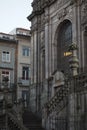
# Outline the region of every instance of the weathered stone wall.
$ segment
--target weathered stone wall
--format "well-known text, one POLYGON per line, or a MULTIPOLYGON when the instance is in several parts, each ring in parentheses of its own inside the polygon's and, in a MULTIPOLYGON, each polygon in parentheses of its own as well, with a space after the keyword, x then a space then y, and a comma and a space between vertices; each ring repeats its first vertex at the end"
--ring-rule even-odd
MULTIPOLYGON (((62 27, 63 22, 67 20, 71 22, 72 24, 72 42, 77 44, 79 49, 78 50, 79 68, 79 72, 81 72, 85 70, 86 66, 86 58, 85 54, 87 53, 85 47, 87 39, 85 34, 85 41, 84 38, 84 32, 86 32, 87 21, 85 18, 86 4, 87 2, 83 0, 53 0, 47 1, 49 0, 41 1, 34 0, 32 6, 33 6, 33 10, 32 14, 28 17, 32 24, 31 26, 32 38, 31 42, 32 44, 32 55, 31 59, 32 59, 31 63, 32 69, 31 73, 32 77, 32 84, 37 84, 37 87, 34 89, 34 93, 32 95, 31 89, 32 91, 32 86, 30 89, 30 105, 31 105, 39 110, 39 107, 41 110, 44 104, 44 103, 48 101, 49 93, 51 94, 50 99, 54 94, 54 83, 55 71, 56 73, 58 69, 57 66, 57 61, 58 55, 57 57, 58 38, 59 32, 61 25, 62 27), (42 85, 38 85, 40 83, 44 84, 43 87, 44 92, 41 92, 41 89, 42 85), (52 83, 50 86, 48 82, 51 77, 51 81, 52 83), (49 91, 49 88, 53 89, 51 90, 53 91, 49 91), (43 56, 44 58, 44 63, 43 60, 43 56), (47 82, 44 81, 48 80, 47 81, 47 82), (34 100, 31 99, 34 98, 34 100), (37 105, 39 104, 40 106, 37 105), (35 99, 36 97, 36 101, 35 99), (35 105, 36 103, 36 107, 35 105)), ((62 82, 62 80, 60 84, 60 81, 58 80, 59 85, 57 83, 57 87, 60 86, 62 82)), ((72 99, 69 101, 73 103, 74 100, 72 99)), ((66 74, 65 77, 66 79, 66 74)))

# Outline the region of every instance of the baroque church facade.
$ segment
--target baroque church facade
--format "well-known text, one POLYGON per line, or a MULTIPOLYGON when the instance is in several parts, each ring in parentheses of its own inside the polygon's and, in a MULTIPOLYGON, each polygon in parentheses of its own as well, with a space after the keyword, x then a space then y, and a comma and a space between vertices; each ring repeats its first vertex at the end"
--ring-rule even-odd
MULTIPOLYGON (((69 62, 72 54, 69 51, 68 53, 69 47, 72 43, 76 44, 78 48, 77 52, 77 56, 78 62, 76 62, 76 68, 79 76, 75 77, 74 81, 77 81, 78 85, 74 84, 73 83, 72 78, 67 79, 72 83, 70 87, 74 88, 67 97, 69 97, 68 102, 69 100, 69 105, 60 112, 58 119, 59 119, 64 116, 64 118, 62 119, 68 118, 64 121, 70 120, 68 121, 75 121, 79 120, 78 122, 80 123, 80 118, 77 119, 78 116, 79 115, 73 112, 77 112, 77 108, 78 106, 76 102, 80 102, 80 103, 84 102, 83 104, 87 104, 83 101, 83 99, 86 95, 87 94, 82 94, 84 96, 78 96, 79 98, 76 97, 81 94, 84 90, 78 93, 77 95, 78 91, 80 89, 77 86, 81 85, 77 80, 81 80, 83 74, 82 73, 86 72, 87 68, 87 35, 87 4, 86 0, 33 0, 32 5, 33 10, 31 14, 28 16, 28 20, 32 21, 31 22, 31 49, 32 47, 31 56, 31 84, 29 90, 30 97, 29 100, 30 106, 33 112, 41 112, 43 118, 42 123, 43 121, 43 126, 48 129, 54 129, 54 127, 49 125, 51 121, 52 115, 55 115, 55 118, 58 113, 58 107, 55 103, 53 107, 52 106, 53 103, 57 101, 55 96, 57 92, 57 98, 59 98, 58 96, 59 90, 61 94, 61 89, 62 87, 67 85, 65 85, 65 80, 69 77, 73 77, 72 74, 73 68, 71 67, 70 69, 70 64, 69 62), (77 117, 76 118, 72 118, 67 115, 77 115, 77 117), (68 110, 69 110, 69 114, 65 114, 66 112, 68 110), (56 101, 51 102, 52 100, 53 99, 56 101), (57 112, 55 112, 56 110, 56 105, 57 107, 57 112), (55 108, 55 109, 54 113, 52 110, 55 108), (44 106, 46 109, 43 110, 44 106), (79 61, 79 66, 78 68, 78 63, 79 61), (76 96, 75 94, 75 90, 76 90, 76 96), (78 89, 74 89, 77 87, 78 89), (46 112, 49 111, 48 113, 46 112)), ((68 125, 69 130, 73 130, 73 129, 77 128, 77 130, 82 128, 82 125, 77 127, 74 122, 73 126, 71 122, 68 125)), ((82 113, 83 109, 84 109, 85 112, 85 106, 84 108, 83 108, 78 112, 82 113)), ((62 129, 59 127, 62 130, 66 130, 62 126, 62 129)), ((63 93, 66 90, 62 90, 62 95, 63 93)), ((68 86, 70 86, 69 82, 68 81, 68 86)), ((81 86, 85 86, 86 83, 81 86)), ((86 124, 85 127, 84 129, 87 128, 86 124)), ((84 120, 86 120, 87 121, 86 117, 84 120)), ((87 102, 87 98, 85 101, 87 102)), ((51 124, 54 123, 53 121, 51 124)))

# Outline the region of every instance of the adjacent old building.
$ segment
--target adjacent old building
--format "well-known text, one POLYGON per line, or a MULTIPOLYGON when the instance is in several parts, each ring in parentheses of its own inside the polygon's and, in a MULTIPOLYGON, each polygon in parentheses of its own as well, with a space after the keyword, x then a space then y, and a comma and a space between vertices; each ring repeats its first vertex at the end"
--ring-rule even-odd
POLYGON ((4 111, 3 103, 6 95, 8 95, 8 97, 6 97, 6 100, 11 103, 16 99, 16 95, 17 79, 16 77, 17 73, 17 47, 18 43, 17 40, 15 40, 14 36, 9 34, 4 33, 0 33, 0 112, 2 113, 1 107, 3 110, 4 111))
POLYGON ((1 104, 2 104, 3 104, 3 100, 6 92, 4 91, 7 90, 8 100, 12 103, 14 103, 14 101, 19 101, 21 99, 24 105, 25 106, 27 107, 28 106, 29 98, 29 85, 31 81, 30 74, 30 50, 31 44, 30 46, 31 39, 30 30, 25 29, 21 28, 16 28, 16 29, 12 31, 8 34, 4 33, 0 33, 0 67, 0 100, 1 104))
POLYGON ((10 33, 14 35, 16 40, 17 40, 18 44, 17 49, 17 76, 16 74, 17 80, 17 100, 22 99, 24 106, 28 107, 26 106, 28 106, 29 98, 29 86, 31 82, 30 72, 31 70, 30 71, 31 66, 30 63, 31 65, 30 61, 31 45, 31 37, 30 30, 25 29, 21 28, 17 28, 12 31, 10 33))
POLYGON ((17 60, 18 58, 17 63, 17 100, 23 99, 22 100, 25 107, 28 107, 29 97, 29 86, 31 82, 30 72, 31 70, 30 56, 31 50, 31 37, 30 30, 29 30, 22 28, 17 28, 13 30, 10 33, 14 35, 16 40, 18 41, 18 45, 17 48, 18 46, 17 60))
POLYGON ((86 72, 87 68, 87 55, 86 57, 87 51, 87 44, 86 46, 87 38, 87 18, 86 20, 87 12, 87 2, 84 0, 33 0, 32 5, 33 10, 31 14, 27 17, 31 22, 31 50, 32 48, 31 57, 31 75, 30 98, 30 105, 32 110, 39 113, 42 112, 43 126, 48 129, 55 129, 55 130, 59 128, 64 130, 67 129, 71 130, 76 129, 83 129, 87 129, 86 123, 87 119, 84 115, 86 115, 86 100, 87 102, 86 95, 86 90, 80 89, 79 91, 79 87, 80 87, 84 88, 85 84, 83 83, 82 77, 85 78, 85 76, 83 76, 82 72, 86 72), (71 80, 73 78, 67 78, 77 75, 77 73, 82 75, 76 77, 75 82, 71 80), (44 107, 45 104, 46 108, 43 113, 42 111, 44 107), (61 107, 62 112, 59 112, 61 107), (68 105, 67 106, 66 101, 68 101, 68 105), (77 107, 79 110, 79 112, 77 111, 77 107), (71 92, 69 90, 72 88, 71 92), (61 104, 57 104, 61 102, 62 100, 61 104), (78 82, 81 81, 81 84, 78 82), (66 81, 67 79, 67 83, 66 85, 66 81), (83 103, 84 105, 81 104, 83 103), (75 123, 78 122, 77 124, 75 123), (79 124, 78 126, 76 125, 79 124))
MULTIPOLYGON (((30 61, 31 41, 31 37, 30 30, 29 30, 22 28, 16 28, 8 34, 4 33, 0 33, 0 130, 2 129, 11 129, 9 128, 8 128, 9 122, 9 110, 13 111, 14 114, 15 112, 15 117, 13 113, 13 116, 14 118, 18 116, 18 119, 21 117, 17 114, 21 113, 21 103, 23 107, 26 108, 29 106, 29 86, 31 82, 30 71, 31 65, 30 61)), ((12 125, 11 120, 10 121, 10 125, 12 125)), ((19 120, 16 122, 19 123, 19 120)))

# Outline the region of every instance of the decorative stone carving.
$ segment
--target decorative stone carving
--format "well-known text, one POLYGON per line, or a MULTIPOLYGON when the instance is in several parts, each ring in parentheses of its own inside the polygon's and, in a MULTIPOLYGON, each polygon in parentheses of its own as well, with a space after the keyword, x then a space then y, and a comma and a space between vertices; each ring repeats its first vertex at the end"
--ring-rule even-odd
MULTIPOLYGON (((68 3, 70 4, 73 4, 77 2, 77 0, 43 0, 45 1, 41 0, 34 0, 32 4, 33 9, 32 14, 28 17, 30 21, 34 16, 39 15, 41 15, 44 11, 45 8, 48 7, 55 2, 56 3, 55 6, 55 10, 59 10, 62 6, 66 6, 64 5, 68 3)), ((45 22, 48 22, 49 18, 46 17, 45 20, 45 22)))
POLYGON ((38 27, 36 23, 35 25, 31 26, 31 30, 32 32, 38 29, 38 27))
POLYGON ((60 11, 57 15, 57 16, 59 20, 65 17, 67 13, 66 9, 62 9, 62 11, 60 11))
POLYGON ((85 0, 80 0, 80 2, 81 4, 85 2, 85 0))
POLYGON ((44 25, 45 23, 45 15, 42 15, 41 21, 41 25, 44 25))
POLYGON ((82 17, 81 18, 82 24, 85 24, 87 21, 87 2, 85 2, 82 6, 82 7, 81 11, 82 9, 81 14, 82 17))
POLYGON ((57 71, 54 76, 54 85, 52 86, 59 86, 64 84, 64 78, 65 80, 64 75, 62 72, 57 71))
POLYGON ((64 5, 71 0, 58 0, 56 4, 57 6, 56 5, 57 9, 58 9, 64 5))
POLYGON ((44 37, 45 39, 45 34, 43 30, 41 33, 41 45, 44 45, 45 40, 44 37))

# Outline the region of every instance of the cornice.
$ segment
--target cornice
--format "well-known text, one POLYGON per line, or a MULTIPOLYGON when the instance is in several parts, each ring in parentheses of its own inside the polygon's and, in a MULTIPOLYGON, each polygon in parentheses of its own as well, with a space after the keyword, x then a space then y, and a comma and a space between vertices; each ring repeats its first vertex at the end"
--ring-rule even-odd
POLYGON ((43 10, 32 11, 32 12, 27 18, 30 22, 34 17, 42 14, 43 12, 44 14, 44 10, 42 9, 43 10))
POLYGON ((53 4, 53 3, 57 1, 58 0, 34 0, 32 3, 33 10, 31 14, 27 17, 30 22, 32 20, 34 16, 40 15, 45 12, 44 11, 44 10, 47 6, 48 7, 53 4))
MULTIPOLYGON (((45 8, 49 8, 52 4, 56 2, 60 3, 62 1, 60 0, 35 0, 32 2, 32 6, 33 10, 31 14, 27 17, 30 22, 35 16, 40 15, 43 13, 44 13, 45 8)), ((70 0, 70 5, 76 4, 79 0, 70 0)), ((65 0, 66 2, 68 1, 66 0, 65 0)), ((83 1, 84 0, 82 0, 82 1, 83 1)))

